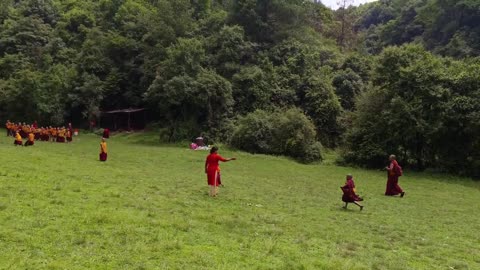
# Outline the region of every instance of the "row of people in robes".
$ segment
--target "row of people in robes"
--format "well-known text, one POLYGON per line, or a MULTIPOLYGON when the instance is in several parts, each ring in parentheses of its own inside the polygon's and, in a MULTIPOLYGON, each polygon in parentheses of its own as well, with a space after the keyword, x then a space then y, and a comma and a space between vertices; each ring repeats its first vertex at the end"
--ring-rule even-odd
POLYGON ((66 142, 71 142, 73 139, 73 129, 71 123, 68 124, 68 127, 51 127, 53 126, 45 127, 38 127, 37 122, 31 125, 28 125, 24 123, 20 123, 16 124, 7 120, 6 124, 7 136, 14 136, 18 146, 18 141, 17 132, 21 139, 25 138, 30 142, 30 134, 33 134, 34 141, 46 141, 63 143, 66 142))

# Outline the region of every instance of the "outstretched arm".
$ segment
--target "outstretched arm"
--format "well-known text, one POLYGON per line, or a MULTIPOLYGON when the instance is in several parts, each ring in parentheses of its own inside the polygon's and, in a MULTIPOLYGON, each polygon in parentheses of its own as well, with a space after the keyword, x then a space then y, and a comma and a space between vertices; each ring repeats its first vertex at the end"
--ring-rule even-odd
POLYGON ((220 156, 219 159, 219 160, 223 162, 227 162, 236 160, 236 158, 228 158, 226 159, 220 156))

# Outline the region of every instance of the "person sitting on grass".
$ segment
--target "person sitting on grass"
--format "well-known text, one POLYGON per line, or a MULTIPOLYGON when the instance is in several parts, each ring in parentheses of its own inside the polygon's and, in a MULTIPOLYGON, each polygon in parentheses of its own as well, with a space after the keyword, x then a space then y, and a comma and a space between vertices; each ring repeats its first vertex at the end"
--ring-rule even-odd
POLYGON ((20 131, 17 131, 15 134, 15 138, 14 145, 16 146, 20 145, 21 146, 23 145, 22 136, 20 135, 20 131))
POLYGON ((353 180, 353 176, 350 174, 346 176, 346 180, 345 185, 341 188, 343 192, 342 201, 345 202, 345 206, 342 208, 347 209, 348 203, 353 203, 361 208, 359 209, 363 211, 363 206, 358 202, 364 200, 356 194, 355 185, 353 180))
POLYGON ((100 161, 105 162, 107 159, 107 144, 105 138, 102 138, 100 145, 100 152, 99 157, 100 161))
POLYGON ((218 193, 218 188, 221 184, 219 161, 226 162, 236 160, 236 158, 230 158, 226 159, 221 156, 217 153, 219 148, 213 147, 210 151, 210 155, 207 156, 205 164, 205 172, 207 175, 207 180, 209 187, 209 195, 212 197, 216 197, 218 193))
POLYGON ((28 138, 24 145, 25 146, 33 146, 34 144, 35 136, 33 132, 31 132, 28 134, 28 138))

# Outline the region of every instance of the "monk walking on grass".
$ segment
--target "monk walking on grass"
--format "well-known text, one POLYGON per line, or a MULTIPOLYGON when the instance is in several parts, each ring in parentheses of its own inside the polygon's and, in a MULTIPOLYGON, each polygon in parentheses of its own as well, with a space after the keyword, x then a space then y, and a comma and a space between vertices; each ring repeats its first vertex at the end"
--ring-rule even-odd
POLYGON ((394 155, 389 156, 390 164, 386 169, 388 173, 388 177, 385 195, 388 196, 394 196, 399 195, 403 198, 405 194, 405 193, 402 189, 398 184, 399 177, 403 175, 403 172, 401 167, 396 160, 396 156, 394 155))
POLYGON ((102 140, 100 144, 100 153, 99 155, 100 161, 105 162, 107 159, 107 144, 104 137, 103 139, 102 137, 102 140))
POLYGON ((205 173, 207 174, 207 178, 209 187, 209 195, 212 197, 216 197, 218 193, 218 187, 220 184, 220 173, 219 162, 226 162, 236 160, 236 158, 230 158, 226 159, 221 156, 217 153, 219 148, 213 147, 210 151, 210 155, 207 156, 205 164, 205 173))

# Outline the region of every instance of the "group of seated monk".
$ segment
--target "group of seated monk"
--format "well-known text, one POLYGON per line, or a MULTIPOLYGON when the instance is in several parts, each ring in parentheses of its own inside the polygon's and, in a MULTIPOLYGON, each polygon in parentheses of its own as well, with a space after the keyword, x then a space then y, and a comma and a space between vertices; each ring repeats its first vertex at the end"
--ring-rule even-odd
POLYGON ((15 137, 14 145, 23 145, 23 139, 27 139, 24 145, 27 146, 34 145, 34 141, 46 141, 63 143, 67 142, 71 142, 73 137, 73 132, 71 124, 69 124, 68 128, 62 127, 38 127, 36 121, 33 125, 28 125, 25 123, 20 123, 16 124, 7 120, 6 125, 7 132, 7 136, 11 136, 15 137))

